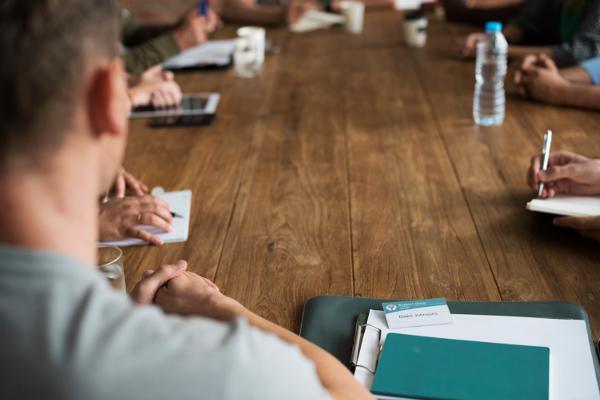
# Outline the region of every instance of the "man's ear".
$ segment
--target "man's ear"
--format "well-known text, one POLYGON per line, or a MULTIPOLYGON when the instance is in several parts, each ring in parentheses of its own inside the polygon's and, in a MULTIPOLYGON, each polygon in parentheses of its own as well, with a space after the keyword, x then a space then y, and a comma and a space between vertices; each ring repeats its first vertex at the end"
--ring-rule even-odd
POLYGON ((91 79, 91 83, 88 95, 89 115, 91 125, 93 130, 96 135, 107 134, 119 136, 127 133, 127 129, 129 105, 125 78, 121 60, 117 58, 105 64, 98 66, 92 74, 91 79))

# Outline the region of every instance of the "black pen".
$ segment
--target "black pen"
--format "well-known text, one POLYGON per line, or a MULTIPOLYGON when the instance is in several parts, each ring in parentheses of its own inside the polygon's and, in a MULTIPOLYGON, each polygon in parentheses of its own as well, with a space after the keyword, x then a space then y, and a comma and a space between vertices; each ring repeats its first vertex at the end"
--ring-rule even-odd
POLYGON ((172 217, 177 218, 184 218, 183 216, 178 214, 174 212, 170 212, 170 215, 171 213, 172 217))

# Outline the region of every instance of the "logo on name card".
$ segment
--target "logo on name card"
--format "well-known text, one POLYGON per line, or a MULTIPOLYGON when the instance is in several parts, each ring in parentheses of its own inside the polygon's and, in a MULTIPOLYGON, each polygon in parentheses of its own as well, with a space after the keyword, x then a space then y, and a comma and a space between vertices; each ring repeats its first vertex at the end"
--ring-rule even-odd
POLYGON ((453 321, 449 308, 444 298, 436 298, 438 299, 417 300, 396 302, 392 303, 382 303, 388 325, 391 329, 444 324, 451 324, 453 321))

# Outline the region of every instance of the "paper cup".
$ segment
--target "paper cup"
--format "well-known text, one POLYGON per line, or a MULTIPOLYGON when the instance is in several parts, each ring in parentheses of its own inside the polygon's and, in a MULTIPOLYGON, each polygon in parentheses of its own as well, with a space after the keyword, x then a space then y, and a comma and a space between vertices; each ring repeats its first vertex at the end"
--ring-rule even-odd
POLYGON ((365 7, 362 2, 354 1, 341 1, 339 6, 343 16, 346 18, 345 28, 347 32, 354 34, 358 34, 362 32, 363 28, 364 13, 365 7))

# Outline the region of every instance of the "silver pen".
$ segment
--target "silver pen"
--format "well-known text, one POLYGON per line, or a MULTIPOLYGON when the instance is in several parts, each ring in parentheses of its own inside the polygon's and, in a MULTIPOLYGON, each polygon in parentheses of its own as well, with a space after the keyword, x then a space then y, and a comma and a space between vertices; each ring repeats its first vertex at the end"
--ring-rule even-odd
MULTIPOLYGON (((548 130, 547 131, 547 132, 544 136, 544 140, 542 152, 543 156, 542 169, 544 171, 547 169, 550 151, 551 142, 552 138, 552 131, 548 130)), ((538 198, 542 196, 543 188, 544 188, 544 184, 542 181, 539 186, 538 194, 538 198)))

